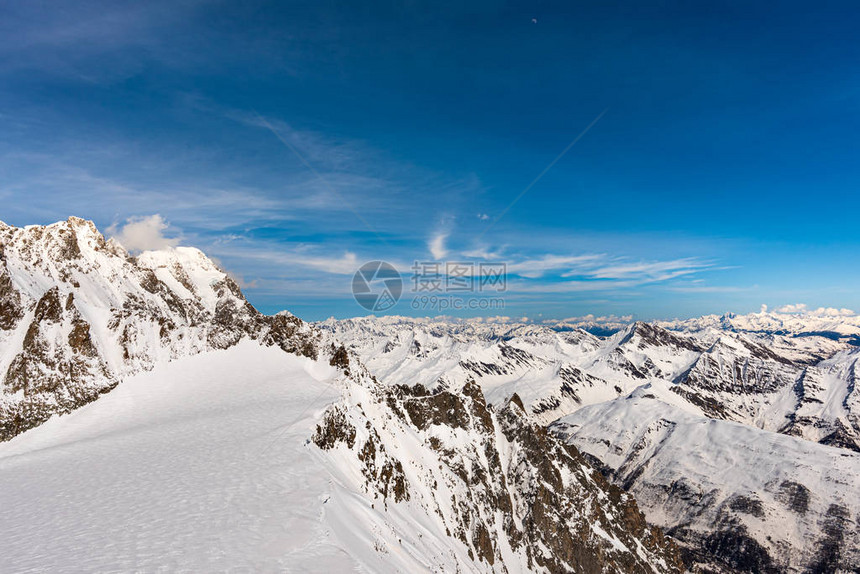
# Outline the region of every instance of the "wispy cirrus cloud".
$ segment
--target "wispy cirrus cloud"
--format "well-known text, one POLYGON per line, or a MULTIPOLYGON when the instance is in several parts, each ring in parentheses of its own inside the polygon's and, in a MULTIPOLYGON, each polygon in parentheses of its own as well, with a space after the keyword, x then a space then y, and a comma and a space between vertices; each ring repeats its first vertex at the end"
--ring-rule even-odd
POLYGON ((300 268, 310 269, 329 275, 352 275, 364 261, 360 260, 354 252, 346 251, 332 254, 331 251, 312 246, 293 246, 285 245, 278 250, 265 243, 244 242, 242 245, 231 248, 213 248, 220 257, 243 258, 257 267, 264 266, 282 270, 282 274, 300 268))
POLYGON ((300 129, 281 119, 265 116, 257 112, 226 108, 209 103, 196 101, 197 108, 213 113, 220 114, 229 119, 249 127, 270 131, 304 163, 305 167, 319 175, 335 172, 354 172, 357 164, 364 161, 383 160, 379 157, 373 157, 376 153, 372 147, 358 139, 338 138, 321 132, 305 129, 300 129))
POLYGON ((679 285, 672 285, 667 287, 668 291, 679 293, 699 294, 714 293, 737 293, 754 289, 757 286, 747 286, 749 287, 726 285, 706 285, 702 284, 696 285, 683 284, 679 285))
POLYGON ((606 259, 606 255, 599 254, 564 255, 545 254, 537 257, 515 260, 507 265, 507 272, 531 279, 542 277, 552 271, 564 270, 569 273, 573 269, 586 269, 606 259))
POLYGON ((510 262, 507 267, 509 273, 528 279, 536 279, 549 276, 573 280, 561 281, 552 285, 553 290, 584 291, 602 289, 608 286, 627 287, 656 282, 662 282, 714 268, 714 263, 693 258, 647 261, 630 261, 622 256, 605 254, 583 254, 566 256, 556 255, 547 255, 510 262))
MULTIPOLYGON (((606 265, 588 272, 587 275, 598 279, 646 279, 660 281, 694 273, 699 270, 713 267, 713 263, 692 258, 683 258, 663 261, 643 261, 606 265)), ((569 277, 575 273, 571 272, 564 275, 569 277)))
POLYGON ((445 246, 445 242, 449 234, 442 232, 437 232, 429 239, 427 246, 430 253, 434 260, 439 260, 443 259, 448 255, 448 251, 445 246))

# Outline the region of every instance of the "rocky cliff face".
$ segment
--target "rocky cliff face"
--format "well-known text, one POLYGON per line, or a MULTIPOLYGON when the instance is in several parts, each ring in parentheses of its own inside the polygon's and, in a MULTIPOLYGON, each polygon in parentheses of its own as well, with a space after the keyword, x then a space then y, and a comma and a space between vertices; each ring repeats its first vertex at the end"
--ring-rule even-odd
POLYGON ((263 316, 246 301, 235 282, 196 249, 181 247, 132 257, 119 245, 104 238, 91 222, 74 218, 52 225, 17 228, 0 223, 0 433, 0 440, 6 440, 58 413, 68 412, 99 397, 128 375, 151 367, 158 362, 215 349, 224 349, 247 337, 309 356, 317 352, 319 333, 291 315, 263 316))
POLYGON ((329 409, 312 440, 323 450, 335 453, 364 478, 367 491, 377 497, 379 504, 406 505, 442 524, 447 534, 467 548, 468 556, 488 571, 601 572, 683 572, 678 548, 657 529, 648 525, 632 497, 603 479, 574 447, 560 442, 527 415, 517 395, 499 410, 488 406, 478 385, 470 381, 458 390, 429 391, 422 386, 376 386, 348 389, 343 402, 329 409))

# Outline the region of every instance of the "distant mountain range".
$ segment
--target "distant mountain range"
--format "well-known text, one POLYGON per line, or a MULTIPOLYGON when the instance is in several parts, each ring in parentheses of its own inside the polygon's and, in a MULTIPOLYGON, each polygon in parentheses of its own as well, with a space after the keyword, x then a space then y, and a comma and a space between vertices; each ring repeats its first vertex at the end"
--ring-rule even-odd
POLYGON ((820 310, 812 313, 760 313, 744 316, 705 317, 687 321, 629 324, 602 338, 567 322, 544 324, 373 317, 323 322, 318 325, 362 357, 369 370, 390 384, 419 385, 431 390, 455 390, 475 381, 492 404, 501 404, 515 392, 527 411, 558 437, 581 450, 605 476, 635 496, 650 523, 660 526, 682 546, 686 564, 702 570, 724 572, 821 572, 854 571, 860 562, 858 515, 860 508, 860 395, 856 388, 860 347, 854 346, 858 319, 851 314, 820 310))

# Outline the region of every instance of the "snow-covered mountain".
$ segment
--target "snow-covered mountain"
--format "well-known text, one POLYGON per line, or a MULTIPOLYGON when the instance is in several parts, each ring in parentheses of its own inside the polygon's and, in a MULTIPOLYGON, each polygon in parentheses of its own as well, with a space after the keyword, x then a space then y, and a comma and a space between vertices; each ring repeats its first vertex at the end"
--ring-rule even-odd
POLYGON ((860 344, 860 315, 846 309, 829 308, 807 309, 805 305, 790 305, 773 311, 763 308, 760 312, 741 315, 730 313, 721 316, 711 315, 685 320, 661 321, 656 323, 668 329, 690 332, 699 332, 711 329, 761 334, 784 335, 795 337, 801 337, 815 335, 860 344))
MULTIPOLYGON (((74 218, 54 225, 16 228, 0 223, 0 440, 0 546, 4 547, 2 567, 13 571, 255 571, 682 572, 679 548, 645 520, 631 495, 611 484, 571 445, 549 433, 515 392, 488 402, 484 389, 467 376, 459 384, 405 385, 372 373, 332 335, 285 313, 271 317, 260 314, 247 302, 234 282, 197 249, 174 248, 131 256, 121 246, 101 236, 92 223, 74 218)), ((536 346, 544 333, 534 331, 536 346)))
POLYGON ((684 400, 688 411, 712 418, 733 420, 761 428, 860 451, 860 393, 855 391, 857 347, 819 335, 799 337, 708 329, 691 333, 670 331, 653 324, 637 322, 604 339, 581 330, 556 331, 551 325, 466 323, 392 317, 328 320, 317 324, 360 355, 372 372, 390 384, 421 384, 428 388, 457 388, 472 378, 480 383, 491 402, 502 402, 516 391, 529 411, 547 424, 579 408, 623 396, 651 380, 672 382, 671 390, 684 400))
POLYGON ((849 338, 831 337, 832 323, 825 335, 797 325, 797 333, 742 330, 704 321, 691 328, 676 324, 673 331, 655 324, 636 322, 603 339, 568 326, 472 322, 389 317, 320 322, 320 326, 362 357, 371 371, 390 384, 456 390, 475 380, 493 405, 503 405, 515 392, 527 410, 560 437, 588 453, 612 480, 637 495, 649 521, 667 528, 683 546, 689 563, 722 571, 835 571, 856 564, 859 468, 860 406, 855 382, 860 348, 851 346, 849 338), (815 493, 803 513, 787 511, 779 499, 783 481, 787 489, 815 493), (752 500, 753 511, 745 511, 740 501, 752 500), (837 536, 834 532, 843 528, 851 533, 837 536), (701 466, 703 474, 687 472, 701 466))
POLYGON ((196 249, 180 247, 132 257, 114 241, 105 240, 92 223, 76 218, 50 225, 16 228, 0 223, 0 406, 0 440, 5 440, 48 419, 52 414, 68 412, 93 400, 126 377, 168 360, 232 346, 245 337, 313 355, 315 332, 288 313, 272 317, 262 315, 246 302, 235 282, 196 249))
POLYGON ((860 562, 860 531, 857 527, 860 505, 860 454, 762 430, 738 423, 710 419, 689 413, 679 402, 667 384, 656 382, 637 389, 630 396, 587 407, 554 423, 553 431, 605 465, 606 474, 636 497, 651 522, 662 527, 685 546, 687 562, 723 571, 728 568, 745 572, 846 572, 855 570, 860 562))
MULTIPOLYGON (((654 325, 670 330, 691 333, 698 333, 711 330, 741 332, 762 335, 785 335, 791 337, 803 337, 815 335, 860 345, 860 314, 848 309, 828 308, 809 309, 804 304, 792 304, 769 311, 765 305, 759 312, 744 314, 727 313, 722 315, 708 315, 686 319, 663 320, 653 321, 654 325)), ((583 317, 575 317, 559 321, 547 320, 542 324, 558 331, 576 329, 582 329, 600 335, 608 335, 626 328, 631 322, 632 317, 595 317, 590 315, 583 317)))

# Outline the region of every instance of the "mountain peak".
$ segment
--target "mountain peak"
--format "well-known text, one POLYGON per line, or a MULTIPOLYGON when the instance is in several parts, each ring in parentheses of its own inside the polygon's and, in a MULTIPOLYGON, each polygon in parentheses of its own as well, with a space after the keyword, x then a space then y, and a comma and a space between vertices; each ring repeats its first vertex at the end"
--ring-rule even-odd
POLYGON ((186 246, 145 252, 134 258, 113 241, 107 241, 91 221, 72 217, 48 226, 0 227, 0 402, 0 440, 7 439, 57 413, 68 412, 114 387, 121 379, 165 361, 214 349, 226 349, 249 337, 300 354, 318 356, 320 333, 296 318, 263 316, 247 302, 236 283, 201 251, 186 246), (39 310, 50 309, 52 319, 46 322, 39 310))

